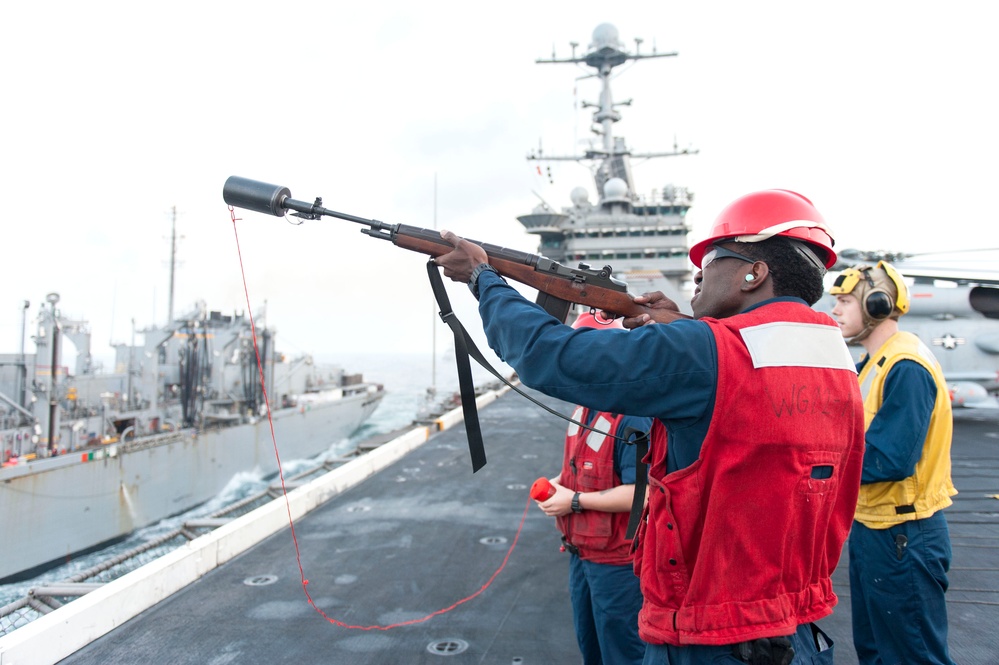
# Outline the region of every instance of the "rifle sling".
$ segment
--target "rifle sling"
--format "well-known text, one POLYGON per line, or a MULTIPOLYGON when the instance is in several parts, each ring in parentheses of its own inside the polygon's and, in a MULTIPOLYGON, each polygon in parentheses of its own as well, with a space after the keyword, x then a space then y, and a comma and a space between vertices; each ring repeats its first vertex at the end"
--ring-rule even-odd
MULTIPOLYGON (((486 458, 476 406, 476 399, 469 359, 471 353, 475 354, 480 364, 484 361, 479 359, 481 355, 457 318, 452 309, 436 264, 431 257, 427 264, 428 275, 438 305, 440 318, 452 329, 455 345, 455 356, 459 381, 461 400, 470 454, 474 473, 486 464, 486 458)), ((495 374, 487 362, 484 366, 495 374)))
POLYGON ((638 527, 640 518, 643 511, 647 482, 648 469, 643 460, 648 453, 649 445, 648 433, 635 428, 627 427, 624 434, 629 444, 635 445, 636 459, 636 476, 633 499, 625 538, 630 540, 634 538, 638 527), (635 434, 639 435, 633 442, 630 437, 635 434))
MULTIPOLYGON (((487 463, 476 407, 474 386, 472 378, 469 357, 474 358, 476 362, 504 384, 539 407, 560 418, 590 431, 600 431, 568 417, 544 404, 526 393, 501 375, 481 353, 462 325, 453 311, 436 263, 432 257, 427 263, 428 276, 438 306, 441 319, 451 328, 455 342, 455 356, 459 381, 459 386, 469 448, 474 473, 487 463)), ((630 443, 626 437, 614 436, 617 440, 630 443)), ((646 455, 643 451, 639 457, 639 461, 646 455)), ((644 494, 644 480, 641 488, 644 494)), ((636 480, 636 494, 639 488, 636 480)))

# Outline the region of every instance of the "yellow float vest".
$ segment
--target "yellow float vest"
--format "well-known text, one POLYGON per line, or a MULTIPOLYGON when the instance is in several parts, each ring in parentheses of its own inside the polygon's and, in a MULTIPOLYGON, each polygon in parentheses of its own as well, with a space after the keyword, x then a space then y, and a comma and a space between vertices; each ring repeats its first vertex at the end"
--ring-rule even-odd
POLYGON ((915 467, 914 474, 904 480, 880 482, 861 485, 855 520, 872 529, 885 529, 902 522, 926 518, 953 503, 950 497, 958 494, 951 481, 951 447, 953 423, 949 392, 939 364, 927 346, 911 333, 899 331, 887 340, 883 346, 871 356, 858 377, 864 401, 866 429, 882 405, 886 376, 896 363, 903 360, 915 361, 931 373, 937 388, 936 398, 921 456, 915 467))

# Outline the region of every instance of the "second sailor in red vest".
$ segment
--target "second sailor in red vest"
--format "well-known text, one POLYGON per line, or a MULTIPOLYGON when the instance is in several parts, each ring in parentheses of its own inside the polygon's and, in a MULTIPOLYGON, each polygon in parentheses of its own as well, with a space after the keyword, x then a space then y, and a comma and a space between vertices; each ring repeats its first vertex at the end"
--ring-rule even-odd
MULTIPOLYGON (((630 430, 645 433, 651 428, 652 419, 597 411, 577 406, 571 418, 594 429, 587 429, 573 423, 567 429, 561 474, 552 480, 556 493, 538 506, 547 514, 556 517, 564 548, 570 555, 569 587, 574 616, 574 625, 584 665, 642 663, 645 647, 638 633, 638 614, 642 604, 640 584, 634 573, 630 539, 626 538, 629 514, 634 496, 637 466, 635 448, 616 440, 630 430)), ((622 328, 619 320, 609 321, 584 312, 575 322, 574 328, 622 328)))

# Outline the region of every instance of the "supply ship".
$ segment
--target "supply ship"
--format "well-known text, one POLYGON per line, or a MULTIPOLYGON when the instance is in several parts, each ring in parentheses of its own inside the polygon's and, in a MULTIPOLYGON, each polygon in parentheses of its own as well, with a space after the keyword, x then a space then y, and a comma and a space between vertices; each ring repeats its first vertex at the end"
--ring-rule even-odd
POLYGON ((0 562, 0 583, 30 578, 42 570, 120 539, 134 530, 197 506, 217 494, 237 472, 255 470, 268 475, 278 468, 267 415, 271 411, 279 455, 286 460, 314 457, 348 436, 370 417, 385 393, 382 386, 364 382, 362 375, 315 363, 311 356, 290 357, 275 351, 275 330, 258 330, 256 347, 249 316, 209 311, 204 304, 164 326, 146 327, 139 343, 115 345, 114 372, 102 372, 92 358, 90 325, 61 315, 58 294, 51 293, 37 315, 34 351, 0 355, 0 534, 5 547, 0 562), (63 360, 70 346, 76 347, 76 362, 63 360))

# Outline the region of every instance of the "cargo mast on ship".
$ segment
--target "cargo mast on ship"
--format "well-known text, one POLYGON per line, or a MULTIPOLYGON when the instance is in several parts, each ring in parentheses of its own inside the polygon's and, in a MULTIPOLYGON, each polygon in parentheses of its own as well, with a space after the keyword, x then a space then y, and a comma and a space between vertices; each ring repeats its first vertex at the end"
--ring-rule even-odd
POLYGON ((587 187, 577 187, 570 193, 571 205, 558 212, 542 201, 532 212, 517 218, 529 232, 540 236, 539 253, 566 264, 585 263, 591 266, 612 265, 614 276, 627 282, 632 293, 660 290, 684 308, 688 307, 691 272, 687 256, 689 227, 685 219, 694 195, 685 187, 667 184, 647 198, 636 193, 631 166, 631 157, 646 159, 698 154, 690 149, 643 153, 632 152, 623 138, 613 134, 614 123, 622 119, 618 107, 632 104, 630 100, 615 103, 611 89, 611 75, 614 68, 628 61, 676 56, 677 52, 640 54, 641 40, 637 38, 634 54, 626 51, 615 26, 605 23, 595 29, 588 50, 581 57, 575 54, 576 44, 571 44, 574 53, 568 58, 537 59, 538 64, 577 63, 593 68, 601 83, 600 102, 583 102, 583 107, 594 107, 592 130, 597 139, 580 155, 546 155, 539 150, 528 155, 528 161, 574 161, 588 166, 593 174, 598 200, 591 204, 587 187))

